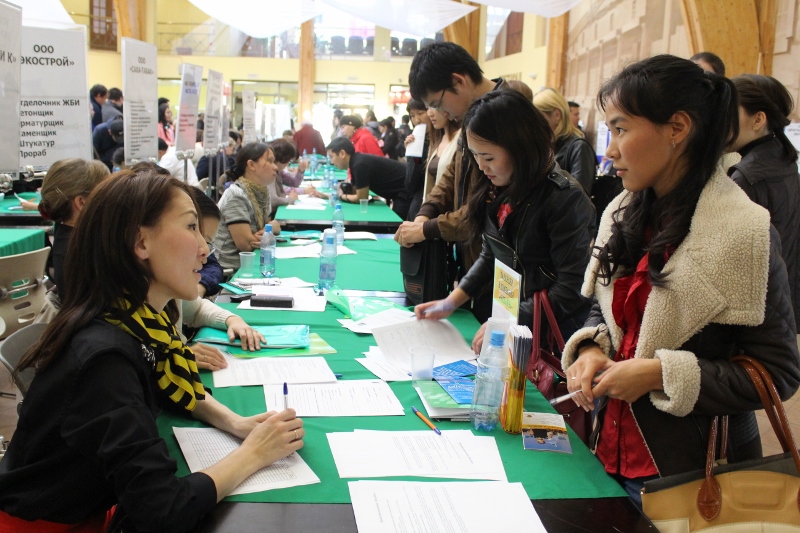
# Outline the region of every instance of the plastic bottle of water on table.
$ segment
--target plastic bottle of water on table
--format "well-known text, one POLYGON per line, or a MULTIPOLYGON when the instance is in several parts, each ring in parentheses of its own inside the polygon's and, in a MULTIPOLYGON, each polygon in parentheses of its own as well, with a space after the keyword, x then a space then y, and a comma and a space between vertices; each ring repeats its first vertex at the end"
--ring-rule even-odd
POLYGON ((505 334, 501 331, 495 330, 491 332, 490 346, 486 353, 479 358, 477 362, 478 368, 475 383, 475 389, 470 411, 470 422, 474 430, 483 431, 492 431, 498 423, 500 409, 504 388, 504 384, 507 379, 508 369, 508 357, 503 348, 505 334))
POLYGON ((332 222, 332 226, 335 231, 336 235, 336 245, 339 246, 343 245, 344 241, 344 233, 345 229, 344 224, 344 216, 341 204, 337 203, 335 206, 332 222))
POLYGON ((264 230, 260 243, 260 271, 263 276, 268 278, 274 276, 276 263, 276 240, 272 232, 272 224, 266 224, 264 230))
POLYGON ((335 240, 336 236, 335 231, 331 228, 324 230, 323 235, 322 249, 320 254, 319 289, 330 289, 335 282, 336 274, 337 249, 335 240))

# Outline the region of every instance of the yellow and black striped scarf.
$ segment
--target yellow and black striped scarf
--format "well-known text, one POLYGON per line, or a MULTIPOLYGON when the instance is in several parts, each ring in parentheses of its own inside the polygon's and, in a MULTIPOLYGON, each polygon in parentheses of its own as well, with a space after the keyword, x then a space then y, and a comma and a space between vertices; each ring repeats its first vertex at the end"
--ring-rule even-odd
POLYGON ((109 323, 118 327, 141 342, 146 352, 152 351, 158 386, 171 400, 188 411, 193 411, 197 401, 205 399, 205 390, 198 374, 198 370, 194 355, 190 348, 184 344, 174 325, 172 324, 165 311, 158 313, 146 302, 138 309, 132 310, 132 304, 126 299, 122 299, 117 307, 123 317, 121 321, 118 314, 105 314, 104 319, 109 323))

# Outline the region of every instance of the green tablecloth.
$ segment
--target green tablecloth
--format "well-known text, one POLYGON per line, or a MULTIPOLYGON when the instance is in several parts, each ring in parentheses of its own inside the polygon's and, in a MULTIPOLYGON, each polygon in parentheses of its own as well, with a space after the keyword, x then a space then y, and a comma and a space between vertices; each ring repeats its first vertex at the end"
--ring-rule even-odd
MULTIPOLYGON (((0 203, 0 214, 4 215, 39 216, 38 211, 26 211, 21 209, 9 210, 10 207, 19 207, 21 202, 10 192, 5 194, 5 198, 0 203)), ((37 194, 32 192, 30 193, 20 193, 17 195, 26 200, 36 200, 37 194)))
MULTIPOLYGON (((383 201, 374 201, 369 203, 368 209, 366 213, 362 213, 359 204, 343 203, 342 208, 345 218, 345 223, 352 222, 401 223, 402 219, 383 201)), ((331 205, 326 205, 325 210, 317 210, 287 209, 286 206, 279 206, 276 214, 275 219, 279 221, 285 221, 289 220, 298 221, 331 221, 334 209, 331 205)))
MULTIPOLYGON (((381 238, 375 241, 346 240, 345 246, 357 252, 356 254, 342 255, 337 258, 337 269, 336 286, 343 289, 379 290, 404 292, 403 280, 399 268, 399 245, 392 239, 381 238)), ((314 258, 276 259, 276 277, 298 277, 308 282, 318 282, 319 258, 314 258)), ((252 276, 261 277, 257 263, 252 276)), ((241 275, 238 271, 234 279, 241 275)), ((288 245, 278 244, 282 247, 288 245)), ((301 313, 307 315, 312 313, 301 313)))
POLYGON ((40 229, 34 229, 0 228, 0 257, 4 257, 39 250, 45 246, 44 230, 40 229))
MULTIPOLYGON (((531 499, 551 499, 624 497, 625 493, 616 482, 607 475, 598 461, 569 429, 573 455, 523 450, 521 435, 508 435, 499 428, 490 434, 495 437, 509 481, 522 483, 531 499)), ((254 502, 323 503, 350 503, 347 479, 339 478, 325 433, 358 429, 389 430, 420 430, 426 428, 410 410, 411 405, 423 408, 409 381, 389 384, 405 408, 406 416, 321 418, 305 418, 305 446, 299 453, 322 482, 318 484, 229 497, 231 501, 254 502)), ((240 315, 251 324, 282 324, 305 323, 339 352, 325 356, 334 372, 343 374, 343 379, 374 379, 373 375, 354 360, 376 342, 371 335, 357 335, 341 327, 334 319, 343 318, 341 313, 330 306, 324 313, 303 313, 256 311, 243 311, 240 315)), ((241 415, 253 415, 275 406, 266 406, 262 386, 214 389, 214 396, 241 415)), ((203 427, 198 422, 163 413, 158 420, 160 434, 166 441, 172 456, 177 460, 179 477, 190 473, 171 429, 175 426, 203 427)), ((458 310, 450 320, 470 340, 479 326, 477 322, 467 311, 458 310)), ((551 407, 533 387, 528 387, 526 409, 530 411, 551 411, 551 407)), ((439 429, 467 429, 469 424, 453 422, 436 422, 439 429)), ((210 372, 201 371, 204 384, 211 387, 213 382, 210 372)), ((433 481, 433 478, 401 478, 411 480, 433 481)), ((235 305, 223 304, 227 308, 236 312, 235 305)))

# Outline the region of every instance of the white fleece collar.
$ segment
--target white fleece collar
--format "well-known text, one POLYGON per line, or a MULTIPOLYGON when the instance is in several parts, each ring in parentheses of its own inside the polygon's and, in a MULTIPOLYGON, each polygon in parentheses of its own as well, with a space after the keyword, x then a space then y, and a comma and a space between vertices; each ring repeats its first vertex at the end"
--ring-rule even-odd
MULTIPOLYGON (((724 172, 735 161, 737 154, 727 154, 721 161, 714 175, 701 193, 688 234, 665 266, 668 283, 666 287, 653 287, 646 305, 635 357, 653 358, 656 349, 677 349, 710 322, 735 325, 756 326, 764 321, 769 261, 769 212, 749 200, 746 195, 724 172)), ((614 347, 618 347, 623 333, 612 319, 613 284, 606 286, 596 282, 599 262, 593 257, 587 269, 582 292, 586 296, 595 295, 605 317, 614 347)), ((611 214, 629 200, 628 192, 624 192, 613 200, 603 215, 597 241, 600 246, 607 242, 611 232, 611 214)))

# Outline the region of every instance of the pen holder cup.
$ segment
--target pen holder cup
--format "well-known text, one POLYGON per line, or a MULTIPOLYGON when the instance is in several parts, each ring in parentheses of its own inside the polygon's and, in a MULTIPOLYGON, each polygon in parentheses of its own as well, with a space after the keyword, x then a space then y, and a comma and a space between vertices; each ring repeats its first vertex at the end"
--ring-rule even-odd
POLYGON ((511 365, 509 378, 506 384, 500 409, 500 419, 502 428, 508 433, 513 434, 521 434, 522 417, 524 409, 525 394, 527 379, 525 372, 511 365))

